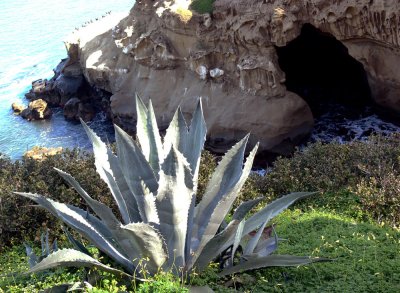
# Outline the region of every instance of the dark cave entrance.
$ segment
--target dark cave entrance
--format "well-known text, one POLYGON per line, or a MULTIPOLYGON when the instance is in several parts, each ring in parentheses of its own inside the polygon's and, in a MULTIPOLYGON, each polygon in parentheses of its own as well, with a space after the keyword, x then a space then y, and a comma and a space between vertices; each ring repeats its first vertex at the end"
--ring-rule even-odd
POLYGON ((362 64, 348 54, 348 49, 332 35, 321 31, 310 24, 304 24, 302 28, 301 33, 298 37, 283 47, 276 47, 280 68, 286 73, 286 86, 288 90, 294 92, 303 98, 309 105, 313 113, 314 117, 318 117, 330 110, 332 104, 339 104, 345 107, 348 113, 353 115, 358 113, 367 106, 371 104, 371 93, 366 74, 362 64))

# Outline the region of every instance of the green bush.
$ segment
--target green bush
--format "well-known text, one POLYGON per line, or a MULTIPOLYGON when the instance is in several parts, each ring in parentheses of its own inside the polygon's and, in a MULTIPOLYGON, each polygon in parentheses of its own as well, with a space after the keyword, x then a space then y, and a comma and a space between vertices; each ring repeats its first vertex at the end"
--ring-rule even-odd
POLYGON ((214 0, 195 0, 191 2, 190 9, 197 12, 201 14, 208 13, 212 13, 213 11, 213 3, 216 1, 214 0))
MULTIPOLYGON (((311 191, 316 190, 322 192, 322 196, 314 197, 300 203, 303 207, 312 206, 321 206, 361 218, 370 217, 379 222, 384 222, 397 227, 400 222, 399 206, 400 172, 399 164, 400 152, 399 142, 400 134, 384 138, 379 136, 372 137, 366 142, 355 142, 344 145, 336 143, 325 144, 319 143, 310 145, 305 149, 297 152, 290 158, 280 158, 275 162, 273 171, 265 176, 252 174, 247 181, 237 202, 246 200, 263 195, 268 202, 283 194, 297 190, 311 191), (350 198, 353 205, 350 207, 341 205, 342 199, 350 198)), ((51 228, 51 235, 56 236, 60 234, 59 224, 54 218, 43 210, 32 206, 31 202, 13 194, 16 190, 37 192, 46 195, 51 195, 54 199, 85 207, 76 192, 65 183, 53 169, 54 166, 74 175, 91 196, 109 205, 113 204, 106 185, 98 176, 94 168, 92 154, 75 151, 67 151, 41 162, 29 159, 13 162, 7 158, 0 156, 0 249, 13 243, 19 243, 24 239, 39 238, 44 227, 51 228)), ((199 195, 203 194, 205 185, 216 166, 217 158, 205 150, 202 157, 199 179, 199 195)))
POLYGON ((373 136, 366 142, 357 141, 347 144, 331 143, 327 144, 315 143, 302 150, 297 151, 291 158, 279 158, 274 162, 273 171, 263 177, 255 174, 250 178, 249 189, 244 190, 242 196, 249 194, 250 199, 256 193, 266 195, 269 200, 295 190, 314 191, 322 192, 322 196, 313 197, 299 204, 303 206, 323 206, 338 211, 344 211, 349 207, 336 205, 341 201, 339 195, 351 198, 354 203, 351 213, 366 213, 361 217, 370 217, 379 222, 386 222, 393 226, 398 226, 400 222, 399 208, 400 202, 400 149, 399 145, 400 135, 396 134, 388 137, 373 136), (364 212, 359 212, 361 207, 364 212))
POLYGON ((46 195, 51 195, 53 199, 62 201, 82 207, 86 207, 83 202, 73 189, 69 187, 61 177, 56 172, 53 167, 61 168, 74 174, 88 192, 95 198, 99 199, 109 205, 113 205, 108 189, 95 172, 93 156, 87 153, 67 150, 61 154, 49 157, 45 160, 41 161, 30 159, 23 159, 19 161, 13 162, 8 158, 4 157, 0 157, 0 251, 6 246, 15 243, 19 243, 23 240, 28 240, 39 239, 41 234, 47 227, 51 231, 50 235, 55 236, 60 235, 61 231, 59 222, 52 216, 40 208, 32 206, 32 202, 12 193, 18 190, 29 191, 46 195))

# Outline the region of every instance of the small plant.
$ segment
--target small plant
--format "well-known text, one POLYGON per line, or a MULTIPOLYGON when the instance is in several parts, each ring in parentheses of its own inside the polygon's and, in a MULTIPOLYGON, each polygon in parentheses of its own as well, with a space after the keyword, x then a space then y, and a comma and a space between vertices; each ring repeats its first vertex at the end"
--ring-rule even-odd
POLYGON ((231 148, 221 160, 212 175, 198 204, 196 200, 200 157, 206 137, 206 127, 203 115, 201 101, 197 104, 189 129, 179 107, 176 112, 163 140, 160 137, 151 101, 148 108, 136 97, 138 143, 119 127, 115 125, 117 157, 82 120, 83 125, 93 145, 96 169, 102 179, 107 183, 120 213, 118 218, 111 208, 91 197, 71 175, 60 170, 55 169, 84 199, 93 212, 86 211, 72 205, 61 203, 38 194, 26 193, 16 193, 36 202, 83 236, 122 267, 123 271, 101 263, 81 249, 64 249, 54 252, 30 269, 31 273, 62 266, 77 266, 92 267, 134 278, 143 278, 153 276, 161 270, 179 276, 186 276, 194 270, 200 271, 224 251, 230 250, 230 259, 219 275, 231 274, 245 270, 271 266, 296 266, 322 260, 303 256, 271 255, 277 248, 279 237, 264 237, 264 231, 270 220, 297 200, 313 193, 292 193, 276 200, 246 219, 247 214, 261 199, 250 200, 239 205, 231 217, 231 221, 222 229, 222 225, 249 174, 258 145, 252 150, 243 164, 248 135, 231 148), (238 261, 233 261, 239 246, 244 247, 238 261))
POLYGON ((25 248, 28 259, 29 267, 32 268, 52 253, 57 251, 58 249, 57 240, 55 239, 53 243, 50 245, 49 240, 49 232, 47 228, 46 233, 41 233, 41 255, 39 256, 36 255, 33 250, 28 244, 24 243, 25 248))

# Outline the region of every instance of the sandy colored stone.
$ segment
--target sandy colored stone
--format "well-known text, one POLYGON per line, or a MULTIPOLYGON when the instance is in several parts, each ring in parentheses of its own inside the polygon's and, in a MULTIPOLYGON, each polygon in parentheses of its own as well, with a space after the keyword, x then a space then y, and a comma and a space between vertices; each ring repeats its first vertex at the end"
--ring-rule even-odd
POLYGON ((47 102, 42 99, 38 99, 29 103, 28 107, 22 110, 20 114, 22 118, 29 120, 36 120, 47 119, 51 117, 52 113, 51 109, 48 106, 47 102))
POLYGON ((35 146, 30 150, 24 153, 24 157, 26 158, 30 158, 36 160, 42 161, 43 160, 47 157, 56 155, 62 153, 63 150, 62 147, 50 148, 35 146))
POLYGON ((13 102, 11 106, 13 111, 14 111, 15 114, 20 114, 26 107, 20 103, 18 102, 13 102))
POLYGON ((372 1, 366 0, 341 0, 337 1, 317 0, 308 1, 299 0, 258 1, 254 0, 216 0, 214 4, 214 11, 212 17, 208 14, 201 15, 193 14, 191 18, 183 21, 177 10, 171 11, 171 1, 137 1, 128 15, 118 22, 115 17, 90 25, 81 32, 76 32, 66 43, 71 62, 79 62, 85 77, 90 84, 112 93, 111 108, 115 121, 119 121, 129 128, 135 125, 134 97, 136 92, 145 100, 152 99, 161 128, 167 126, 177 106, 181 105, 185 114, 189 117, 200 95, 203 99, 208 131, 209 144, 219 151, 251 131, 253 141, 260 140, 262 150, 275 150, 284 149, 284 145, 294 144, 310 132, 313 125, 313 117, 309 108, 302 98, 286 90, 284 73, 279 66, 275 46, 284 46, 299 35, 303 24, 309 23, 323 31, 332 34, 346 45, 351 55, 362 63, 367 73, 374 100, 377 104, 400 113, 400 72, 398 68, 400 53, 400 3, 395 0, 372 1), (221 70, 216 76, 214 68, 221 70))

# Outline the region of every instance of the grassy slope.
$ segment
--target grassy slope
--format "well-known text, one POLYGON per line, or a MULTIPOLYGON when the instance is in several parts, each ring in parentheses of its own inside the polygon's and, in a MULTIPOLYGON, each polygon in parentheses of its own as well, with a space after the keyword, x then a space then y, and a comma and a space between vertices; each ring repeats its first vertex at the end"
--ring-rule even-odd
MULTIPOLYGON (((280 244, 278 253, 329 257, 336 261, 295 268, 273 268, 250 272, 222 279, 217 279, 215 266, 211 266, 207 271, 191 280, 194 285, 210 285, 215 291, 230 292, 235 288, 243 292, 400 292, 400 231, 378 224, 383 218, 388 225, 393 223, 399 226, 398 207, 400 202, 398 194, 400 178, 400 150, 398 146, 399 138, 384 140, 380 138, 367 144, 359 143, 348 145, 317 145, 297 154, 291 160, 280 160, 272 173, 257 184, 249 184, 240 198, 245 200, 261 194, 271 197, 293 190, 321 190, 323 193, 304 200, 274 219, 279 236, 288 240, 280 244), (373 184, 371 188, 358 188, 361 181, 372 182, 377 178, 379 184, 373 184), (385 178, 390 172, 396 176, 385 178), (363 172, 359 172, 361 166, 363 172)), ((33 292, 59 283, 81 280, 83 271, 68 269, 35 276, 4 278, 0 277, 0 289, 10 292, 33 292)), ((23 246, 16 246, 0 255, 0 274, 16 271, 27 271, 27 266, 23 246)), ((139 292, 175 291, 180 292, 179 283, 165 275, 161 275, 150 285, 138 287, 139 292)), ((214 158, 205 156, 202 163, 206 168, 201 173, 199 188, 203 189, 208 176, 215 166, 214 158)), ((117 292, 115 281, 109 276, 97 284, 100 292, 117 292)), ((59 188, 55 181, 52 188, 59 188)), ((99 193, 98 189, 93 191, 94 194, 99 193)))
MULTIPOLYGON (((399 233, 389 228, 381 227, 375 224, 366 222, 358 222, 353 218, 322 208, 316 208, 303 212, 299 209, 288 210, 276 218, 274 222, 278 224, 277 231, 279 236, 286 239, 280 246, 278 253, 329 257, 336 260, 328 263, 318 263, 313 265, 295 268, 269 268, 240 275, 236 277, 235 287, 241 291, 254 292, 400 292, 400 238, 399 233)), ((0 288, 8 289, 12 292, 32 292, 36 288, 43 288, 68 281, 77 281, 81 276, 81 272, 74 273, 70 270, 59 270, 54 273, 29 277, 0 278, 0 288)), ((0 256, 1 265, 0 274, 16 270, 23 271, 27 269, 26 261, 22 247, 17 247, 0 256)), ((228 292, 234 289, 224 287, 225 282, 232 278, 217 279, 211 270, 199 276, 194 280, 195 284, 209 284, 217 291, 228 292)), ((105 288, 110 285, 99 283, 99 288, 105 288)))

